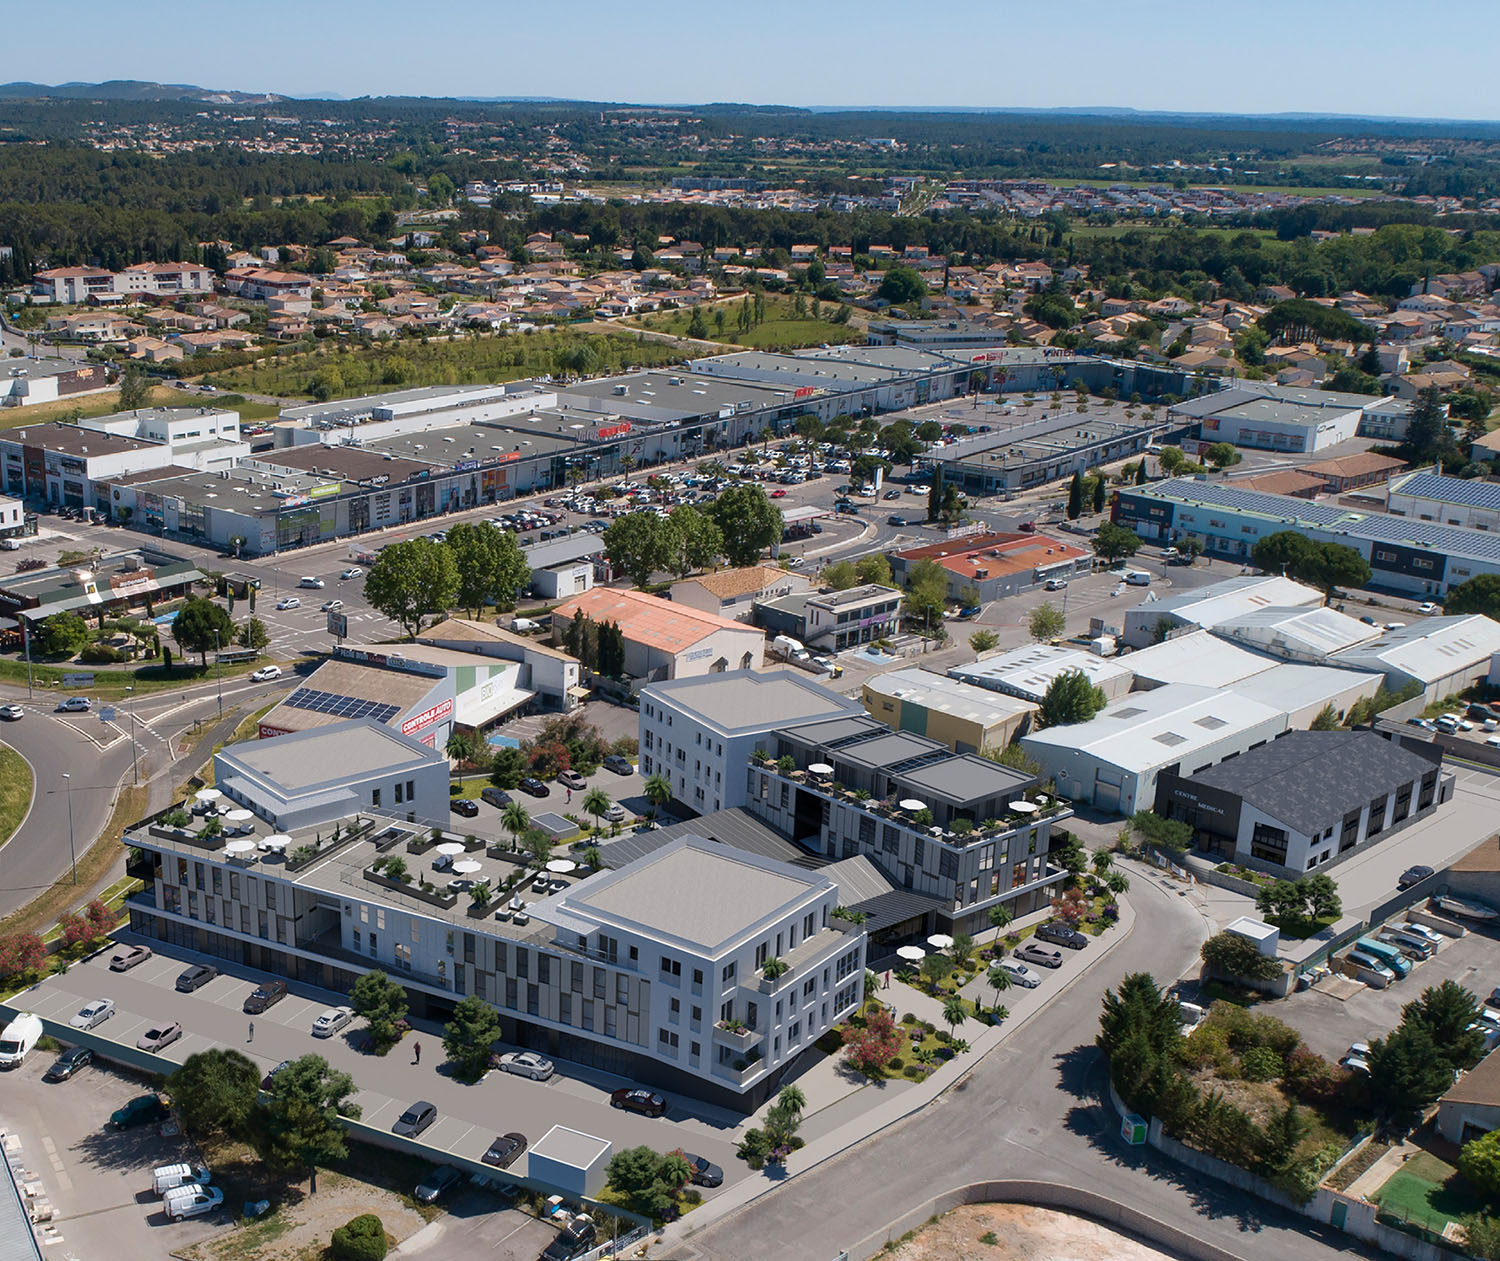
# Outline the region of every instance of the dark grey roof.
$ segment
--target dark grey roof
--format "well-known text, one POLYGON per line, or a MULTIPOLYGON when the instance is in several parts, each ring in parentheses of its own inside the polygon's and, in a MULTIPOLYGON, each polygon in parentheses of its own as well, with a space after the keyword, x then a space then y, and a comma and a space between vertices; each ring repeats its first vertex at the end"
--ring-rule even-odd
POLYGON ((1367 804, 1376 796, 1421 777, 1434 763, 1371 731, 1337 732, 1294 731, 1255 749, 1218 764, 1189 778, 1188 782, 1230 792, 1298 833, 1309 835, 1338 824, 1348 812, 1367 804))
POLYGON ((757 855, 810 870, 818 869, 826 864, 826 859, 802 848, 742 807, 706 814, 688 822, 669 825, 650 832, 632 833, 600 847, 604 867, 618 869, 657 850, 683 836, 697 836, 757 855))
POLYGON ((839 887, 839 905, 864 913, 863 927, 867 933, 876 932, 932 911, 949 912, 952 908, 941 899, 902 888, 884 874, 870 858, 864 855, 857 855, 825 866, 820 873, 839 887))
POLYGON ((1500 483, 1476 479, 1470 480, 1428 473, 1415 473, 1392 488, 1394 493, 1432 499, 1437 501, 1492 510, 1500 508, 1500 483))

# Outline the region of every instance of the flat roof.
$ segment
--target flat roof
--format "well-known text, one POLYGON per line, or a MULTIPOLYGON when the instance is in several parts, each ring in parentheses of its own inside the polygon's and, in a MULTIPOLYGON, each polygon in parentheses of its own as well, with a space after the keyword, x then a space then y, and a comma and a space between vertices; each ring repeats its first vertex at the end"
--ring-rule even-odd
POLYGON ((1273 668, 1276 663, 1273 659, 1237 646, 1199 628, 1128 654, 1129 665, 1137 678, 1159 685, 1187 683, 1213 687, 1224 687, 1273 668))
POLYGON ((1238 403, 1214 413, 1216 418, 1227 418, 1263 424, 1276 424, 1305 427, 1313 427, 1332 422, 1339 415, 1358 408, 1337 409, 1311 406, 1301 403, 1268 398, 1257 398, 1238 403))
POLYGON ((331 496, 349 489, 345 483, 309 474, 263 470, 242 466, 216 472, 195 472, 182 476, 163 477, 160 481, 139 483, 138 488, 149 489, 162 496, 178 498, 191 503, 249 515, 277 512, 287 507, 287 500, 309 495, 313 490, 331 487, 338 489, 324 492, 331 496))
POLYGON ((612 1146, 609 1140, 586 1134, 559 1124, 554 1124, 541 1139, 532 1145, 531 1154, 579 1169, 587 1169, 610 1151, 612 1146))
POLYGON ((980 581, 1008 574, 1030 571, 1041 571, 1060 566, 1072 567, 1077 561, 1093 555, 1090 551, 1044 534, 984 534, 906 549, 894 554, 909 564, 924 559, 931 559, 952 573, 964 578, 980 581))
POLYGON ((824 877, 768 859, 711 843, 700 836, 686 836, 619 871, 599 875, 561 896, 562 910, 611 922, 619 921, 643 928, 651 934, 693 941, 713 954, 734 938, 819 889, 832 887, 824 877))
POLYGON ((1040 701, 1052 681, 1061 674, 1082 671, 1094 685, 1132 676, 1132 668, 1116 659, 1102 657, 1077 648, 1040 644, 1033 644, 948 669, 949 677, 999 691, 1007 691, 1027 699, 1040 701))
POLYGON ((635 412, 627 404, 657 408, 684 418, 716 413, 724 408, 748 404, 754 409, 777 407, 790 400, 791 391, 768 383, 733 379, 733 374, 710 374, 694 370, 695 365, 690 364, 678 371, 645 371, 568 384, 561 393, 603 400, 619 405, 624 412, 635 412), (624 386, 628 393, 620 394, 619 386, 624 386))
POLYGON ((252 457, 257 463, 309 474, 315 474, 357 483, 384 477, 397 484, 432 470, 432 462, 410 460, 347 444, 305 443, 297 446, 274 448, 252 457))
POLYGON ((1170 684, 1155 690, 1124 695, 1086 723, 1050 728, 1023 737, 1023 746, 1078 751, 1131 772, 1143 772, 1187 758, 1199 750, 1258 727, 1285 729, 1285 713, 1230 690, 1184 684, 1170 684))
POLYGON ((858 585, 854 587, 830 592, 814 592, 809 595, 810 601, 824 607, 837 609, 892 597, 901 598, 903 593, 897 588, 872 583, 858 585))
POLYGON ((770 380, 797 388, 810 387, 837 390, 895 382, 910 374, 873 365, 834 362, 763 351, 743 351, 689 362, 688 371, 733 378, 741 372, 766 375, 770 380))
POLYGON ((134 451, 154 450, 162 452, 165 460, 170 458, 170 449, 165 443, 117 435, 64 422, 43 422, 0 431, 0 440, 41 448, 69 456, 88 457, 134 451))
POLYGON ((1359 691, 1372 697, 1378 689, 1382 675, 1316 664, 1284 663, 1236 682, 1231 689, 1238 694, 1290 713, 1313 705, 1330 703, 1359 691))
POLYGON ((483 462, 513 456, 524 458, 575 449, 578 444, 541 431, 527 431, 520 423, 509 425, 469 423, 433 427, 399 435, 376 438, 361 442, 361 446, 370 451, 444 468, 465 460, 483 462))
POLYGON ((959 803, 1011 792, 1020 792, 1035 781, 1035 776, 974 755, 966 754, 952 757, 900 773, 900 778, 920 791, 925 790, 959 803))
POLYGON ((865 689, 880 696, 894 698, 987 727, 1001 724, 1021 714, 1034 712, 1038 707, 1032 702, 975 686, 950 677, 919 668, 893 670, 872 676, 864 683, 865 689))
POLYGON ((353 776, 366 776, 440 758, 441 754, 375 722, 359 718, 264 740, 241 742, 224 748, 215 756, 225 761, 229 768, 267 781, 292 794, 353 776))
POLYGON ((823 717, 864 712, 858 702, 827 689, 797 670, 762 671, 736 671, 654 683, 642 690, 642 696, 680 708, 724 734, 768 730, 823 717))

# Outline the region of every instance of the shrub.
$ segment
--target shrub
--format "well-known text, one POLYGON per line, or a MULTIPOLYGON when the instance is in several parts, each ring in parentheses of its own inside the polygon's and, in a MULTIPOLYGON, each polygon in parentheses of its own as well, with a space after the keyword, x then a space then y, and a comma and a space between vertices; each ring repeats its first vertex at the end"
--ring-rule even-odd
POLYGON ((921 1080, 925 1075, 925 1070, 921 1065, 915 1064, 905 1065, 902 1071, 904 1076, 913 1080, 921 1080))
POLYGON ((904 1025, 915 1025, 917 1022, 917 1018, 914 1013, 908 1012, 902 1015, 901 1022, 904 1025))
POLYGON ((1258 1082, 1270 1081, 1280 1076, 1283 1070, 1283 1062, 1273 1049, 1261 1045, 1246 1052, 1242 1058, 1242 1070, 1246 1080, 1258 1082))
POLYGON ((39 935, 29 932, 22 932, 0 940, 0 978, 10 979, 31 973, 40 968, 47 957, 47 950, 39 935))
POLYGON ((904 1059, 900 1056, 896 1056, 890 1062, 888 1067, 894 1071, 900 1071, 904 1069, 905 1065, 904 1059))
POLYGON ((388 1246, 383 1224, 378 1216, 371 1214, 364 1214, 353 1218, 333 1232, 330 1249, 333 1261, 383 1261, 387 1254, 388 1246))
POLYGON ((103 643, 92 643, 83 649, 78 658, 80 662, 87 664, 116 664, 124 661, 124 654, 111 646, 103 643))

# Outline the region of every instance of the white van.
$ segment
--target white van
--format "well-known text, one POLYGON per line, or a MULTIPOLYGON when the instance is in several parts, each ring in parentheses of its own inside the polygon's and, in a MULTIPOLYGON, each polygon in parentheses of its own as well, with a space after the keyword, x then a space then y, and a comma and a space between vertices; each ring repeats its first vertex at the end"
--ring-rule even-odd
POLYGON ((784 657, 794 657, 799 653, 806 653, 804 645, 794 637, 783 635, 777 635, 772 641, 771 647, 774 652, 784 657))
POLYGON ((1124 574, 1124 581, 1127 585, 1146 586, 1151 583, 1151 576, 1149 572, 1141 570, 1127 570, 1124 574))
POLYGON ((540 628, 540 624, 533 620, 521 617, 513 618, 510 629, 515 633, 526 633, 535 631, 540 628))
POLYGON ((29 1012, 23 1012, 10 1021, 0 1035, 0 1068, 7 1069, 18 1067, 43 1035, 43 1026, 39 1017, 29 1012))

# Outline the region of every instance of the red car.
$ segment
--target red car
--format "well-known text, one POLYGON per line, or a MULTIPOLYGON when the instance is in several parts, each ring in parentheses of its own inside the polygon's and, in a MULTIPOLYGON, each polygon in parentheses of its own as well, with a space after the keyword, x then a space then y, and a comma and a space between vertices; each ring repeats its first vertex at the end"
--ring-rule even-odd
POLYGON ((786 497, 787 493, 786 490, 778 488, 769 492, 769 497, 775 499, 786 497))
POLYGON ((640 1088, 620 1088, 611 1093, 611 1106, 636 1112, 649 1117, 660 1117, 666 1114, 668 1104, 664 1097, 655 1092, 640 1088))

